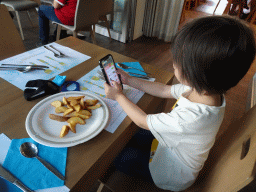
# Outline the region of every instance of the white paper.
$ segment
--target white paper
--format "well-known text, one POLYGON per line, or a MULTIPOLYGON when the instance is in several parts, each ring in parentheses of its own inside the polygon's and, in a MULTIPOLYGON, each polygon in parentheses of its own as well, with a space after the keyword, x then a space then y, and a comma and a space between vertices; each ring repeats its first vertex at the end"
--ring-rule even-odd
POLYGON ((56 49, 60 51, 67 56, 59 58, 54 57, 54 54, 45 48, 44 47, 40 47, 23 53, 0 61, 0 67, 2 63, 3 64, 8 64, 31 65, 44 65, 50 68, 46 70, 37 70, 31 71, 24 73, 14 70, 0 70, 0 77, 4 79, 24 91, 26 83, 30 80, 41 79, 48 80, 87 60, 92 57, 85 55, 70 48, 60 45, 56 43, 52 43, 45 46, 53 45, 56 49))
MULTIPOLYGON (((114 132, 122 122, 125 118, 127 115, 123 110, 121 106, 116 101, 109 99, 107 99, 105 94, 104 85, 105 81, 101 79, 99 74, 97 72, 102 69, 98 66, 77 81, 80 85, 80 91, 87 91, 95 94, 101 96, 108 106, 110 111, 110 117, 108 125, 105 129, 106 130, 111 133, 115 133, 114 132)), ((136 104, 143 95, 145 93, 139 90, 138 90, 126 85, 124 85, 123 90, 127 98, 131 101, 136 104)), ((152 81, 156 80, 153 78, 151 78, 151 82, 152 81)))
MULTIPOLYGON (((3 133, 1 134, 0 135, 0 164, 2 165, 4 162, 4 160, 8 152, 9 146, 10 148, 11 140, 3 133)), ((65 186, 51 188, 47 189, 34 190, 36 191, 34 192, 69 192, 70 190, 69 188, 64 185, 65 186)))
POLYGON ((0 164, 3 165, 5 158, 8 152, 9 146, 10 148, 11 141, 6 135, 2 133, 1 135, 0 133, 0 144, 1 142, 0 147, 0 164))

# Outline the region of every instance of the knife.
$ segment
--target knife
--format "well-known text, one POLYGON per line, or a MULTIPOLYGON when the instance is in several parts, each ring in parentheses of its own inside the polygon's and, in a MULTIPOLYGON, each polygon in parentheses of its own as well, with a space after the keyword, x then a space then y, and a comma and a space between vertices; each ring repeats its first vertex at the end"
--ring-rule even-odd
POLYGON ((34 192, 28 188, 15 177, 9 172, 0 165, 0 177, 4 178, 5 179, 18 187, 25 192, 34 192))
POLYGON ((48 66, 40 65, 25 65, 11 64, 1 64, 1 66, 7 66, 20 67, 28 67, 29 66, 39 68, 50 68, 48 66))

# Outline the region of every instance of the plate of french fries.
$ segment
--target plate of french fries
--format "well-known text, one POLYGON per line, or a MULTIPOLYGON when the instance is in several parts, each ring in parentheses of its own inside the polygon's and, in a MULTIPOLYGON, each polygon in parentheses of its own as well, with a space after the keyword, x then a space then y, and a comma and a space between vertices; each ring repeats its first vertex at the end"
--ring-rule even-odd
POLYGON ((109 111, 105 102, 97 95, 89 93, 77 91, 70 91, 56 94, 46 98, 34 106, 29 113, 26 119, 26 128, 27 132, 32 139, 41 144, 52 147, 71 147, 85 142, 97 136, 107 125, 109 117, 109 111))

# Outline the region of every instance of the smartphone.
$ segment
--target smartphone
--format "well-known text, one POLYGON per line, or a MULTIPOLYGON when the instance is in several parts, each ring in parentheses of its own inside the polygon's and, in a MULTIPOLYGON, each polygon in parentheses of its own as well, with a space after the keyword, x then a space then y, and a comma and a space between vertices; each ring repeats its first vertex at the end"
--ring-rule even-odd
POLYGON ((99 60, 99 64, 101 68, 103 74, 107 83, 112 86, 113 86, 112 81, 115 81, 122 85, 121 79, 119 73, 118 75, 114 60, 111 54, 109 54, 103 58, 99 60))

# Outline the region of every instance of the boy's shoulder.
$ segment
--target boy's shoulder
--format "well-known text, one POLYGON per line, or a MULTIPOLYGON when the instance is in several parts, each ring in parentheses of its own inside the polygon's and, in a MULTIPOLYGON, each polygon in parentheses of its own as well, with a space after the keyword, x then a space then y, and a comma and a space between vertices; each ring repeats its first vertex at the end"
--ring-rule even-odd
POLYGON ((177 99, 185 92, 189 91, 191 88, 191 87, 181 84, 174 84, 176 85, 172 85, 171 88, 171 93, 174 98, 177 99))
POLYGON ((178 102, 177 104, 178 106, 171 111, 171 115, 178 125, 182 127, 189 127, 189 129, 196 126, 196 130, 203 128, 206 126, 218 124, 223 120, 225 112, 225 109, 226 103, 224 99, 222 106, 217 107, 213 106, 208 106, 203 104, 197 103, 192 102, 183 97, 181 97, 178 102))

